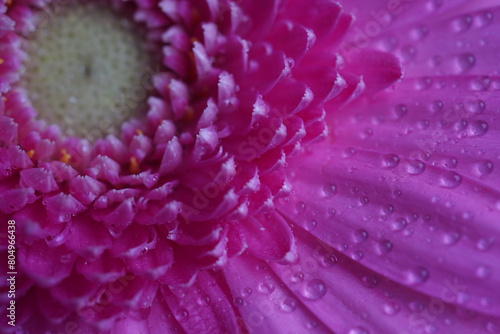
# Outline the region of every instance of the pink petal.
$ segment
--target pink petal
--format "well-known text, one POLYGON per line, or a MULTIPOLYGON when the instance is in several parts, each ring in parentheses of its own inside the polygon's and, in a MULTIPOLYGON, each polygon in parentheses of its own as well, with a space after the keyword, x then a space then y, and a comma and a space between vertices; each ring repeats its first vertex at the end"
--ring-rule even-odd
POLYGON ((42 286, 54 286, 70 275, 75 260, 75 256, 68 251, 64 246, 51 248, 46 245, 45 241, 41 240, 34 243, 29 247, 21 247, 18 254, 19 258, 19 265, 29 277, 42 286))
POLYGON ((25 185, 32 188, 36 191, 40 191, 41 192, 46 193, 57 190, 58 186, 56 182, 52 173, 42 168, 33 168, 31 169, 26 169, 20 172, 20 176, 21 174, 21 179, 25 185))
POLYGON ((71 226, 72 233, 70 239, 66 242, 66 246, 80 255, 88 259, 94 259, 100 256, 105 250, 111 246, 111 237, 108 232, 101 224, 94 221, 87 216, 83 215, 84 216, 78 216, 72 219, 71 226))
POLYGON ((273 273, 267 264, 251 257, 241 256, 233 259, 224 270, 224 275, 229 287, 234 293, 233 303, 241 315, 246 326, 253 331, 265 334, 280 333, 287 329, 309 331, 314 330, 315 333, 331 333, 331 330, 322 323, 288 288, 282 284, 280 277, 273 273))
POLYGON ((52 222, 57 223, 68 222, 71 218, 71 216, 76 214, 84 210, 85 206, 71 195, 62 193, 49 197, 44 198, 43 203, 52 222))
POLYGON ((127 261, 128 269, 133 273, 144 277, 150 280, 155 280, 164 275, 172 265, 173 261, 173 252, 169 240, 161 239, 151 251, 146 250, 145 254, 141 255, 138 257, 127 261))
POLYGON ((292 263, 297 260, 298 256, 294 238, 290 227, 280 215, 275 213, 270 213, 252 217, 241 223, 241 228, 246 238, 249 253, 261 259, 269 261, 287 263, 292 263))
POLYGON ((370 108, 366 108, 367 101, 360 101, 351 107, 349 113, 337 114, 334 126, 335 143, 320 144, 310 153, 302 155, 291 164, 295 177, 291 181, 297 191, 280 211, 322 240, 375 271, 401 284, 433 296, 439 296, 445 280, 452 281, 456 275, 468 286, 467 297, 463 302, 464 307, 486 314, 498 314, 500 306, 491 295, 499 280, 493 276, 485 278, 480 273, 486 267, 495 270, 498 253, 495 237, 499 232, 496 222, 499 218, 498 205, 500 179, 492 172, 496 161, 494 145, 498 130, 496 123, 490 123, 486 131, 476 131, 475 124, 491 117, 496 112, 490 106, 493 102, 488 94, 473 94, 474 98, 466 102, 452 94, 453 88, 439 90, 434 94, 415 94, 415 85, 410 81, 401 85, 395 101, 382 96, 369 102, 370 108), (358 243, 355 236, 365 230, 372 241, 358 243), (468 147, 485 148, 483 155, 469 154, 468 147), (456 118, 455 106, 463 107, 462 117, 456 118), (411 100, 413 104, 401 105, 400 101, 411 100), (376 114, 362 114, 367 110, 376 110, 376 114), (466 131, 470 131, 468 137, 460 134, 466 131))
POLYGON ((160 173, 164 174, 169 173, 173 171, 181 164, 182 160, 182 148, 177 137, 173 137, 167 144, 160 167, 160 173))
POLYGON ((190 289, 176 289, 169 290, 165 287, 162 292, 166 302, 178 323, 187 333, 196 333, 205 334, 221 332, 238 333, 238 327, 236 315, 228 298, 214 277, 206 272, 201 272, 197 280, 190 289))

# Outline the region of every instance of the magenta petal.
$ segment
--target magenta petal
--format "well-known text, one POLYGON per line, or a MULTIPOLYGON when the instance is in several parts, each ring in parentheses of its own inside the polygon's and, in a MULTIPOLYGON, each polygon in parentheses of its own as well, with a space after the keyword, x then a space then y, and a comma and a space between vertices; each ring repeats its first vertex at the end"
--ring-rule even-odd
POLYGON ((136 258, 126 261, 129 270, 133 273, 144 277, 151 280, 155 280, 164 275, 172 265, 173 261, 173 252, 169 240, 162 239, 157 242, 154 252, 150 251, 146 248, 145 253, 136 258))
POLYGON ((38 241, 29 247, 23 247, 19 249, 19 266, 24 269, 28 276, 42 286, 54 286, 70 275, 75 260, 75 256, 72 254, 63 246, 51 248, 46 245, 45 241, 38 241))
POLYGON ((7 146, 16 142, 17 141, 18 131, 18 127, 16 123, 10 118, 5 116, 0 116, 0 147, 7 146))
POLYGON ((114 235, 119 235, 132 223, 135 213, 135 203, 134 199, 127 199, 119 205, 110 213, 106 217, 102 218, 106 226, 114 235))
POLYGON ((40 164, 42 165, 40 166, 47 170, 52 172, 56 181, 59 183, 64 181, 68 181, 77 176, 78 172, 70 166, 69 165, 59 161, 52 161, 52 162, 40 164))
POLYGON ((79 260, 76 265, 77 271, 89 280, 94 281, 101 283, 108 283, 120 279, 125 273, 123 262, 119 259, 110 256, 109 252, 105 252, 95 259, 89 260, 79 260))
POLYGON ((46 209, 49 216, 54 223, 59 223, 66 222, 70 220, 72 215, 74 215, 84 210, 85 206, 71 195, 61 193, 50 197, 44 198, 43 203, 46 209))
POLYGON ((265 262, 246 256, 241 256, 233 259, 224 270, 224 275, 229 287, 234 293, 233 303, 238 309, 243 319, 250 319, 244 323, 249 327, 263 334, 281 333, 285 328, 308 331, 314 329, 314 333, 329 333, 333 332, 319 320, 314 313, 309 310, 282 282, 281 278, 274 274, 265 262))
POLYGON ((74 273, 59 284, 51 288, 50 291, 54 298, 58 300, 62 303, 66 305, 73 305, 77 307, 82 306, 86 304, 97 290, 98 286, 97 284, 88 280, 84 277, 75 273, 74 273))
POLYGON ((400 283, 432 296, 440 296, 445 281, 453 281, 456 277, 467 286, 467 299, 461 302, 457 298, 453 301, 484 314, 498 315, 500 306, 492 295, 499 278, 479 273, 496 268, 498 253, 494 236, 498 234, 498 210, 494 208, 499 197, 496 191, 482 184, 480 178, 466 179, 454 172, 428 166, 424 173, 417 175, 403 163, 394 168, 390 168, 394 156, 376 155, 369 151, 362 152, 329 144, 300 159, 308 165, 297 164, 292 184, 302 192, 291 195, 289 203, 279 208, 283 213, 326 243, 378 273, 400 283), (356 172, 352 172, 352 154, 356 154, 356 172), (385 171, 380 164, 388 160, 388 167, 385 171), (469 200, 473 193, 474 203, 469 200), (326 157, 332 162, 324 162, 326 157), (395 176, 398 183, 393 183, 395 176))
POLYGON ((172 312, 166 303, 164 299, 163 294, 158 293, 152 305, 150 314, 147 320, 149 330, 153 333, 168 333, 169 331, 173 331, 180 334, 184 334, 185 333, 182 329, 178 324, 172 312))
POLYGON ((56 182, 52 173, 42 168, 34 168, 30 169, 26 169, 20 172, 21 178, 25 185, 32 188, 37 191, 45 193, 57 190, 58 186, 56 182))
POLYGON ((278 214, 273 212, 249 218, 240 225, 246 238, 249 253, 261 259, 285 263, 292 263, 297 260, 298 256, 294 238, 291 230, 289 226, 283 218, 278 214))
MULTIPOLYGON (((410 328, 416 332, 433 330, 445 333, 483 331, 485 324, 494 322, 494 318, 478 314, 468 317, 469 311, 453 304, 463 293, 467 294, 468 286, 459 279, 444 280, 440 296, 432 297, 417 292, 411 288, 404 287, 350 259, 322 241, 313 237, 304 231, 298 239, 299 252, 302 256, 295 266, 287 267, 275 264, 269 265, 272 269, 299 301, 318 317, 320 321, 336 332, 363 331, 371 333, 403 333, 410 328), (358 315, 368 313, 380 315, 377 319, 360 317, 358 315), (439 307, 439 317, 434 311, 439 307), (433 318, 425 316, 432 314, 433 318)), ((363 240, 361 234, 358 240, 363 240)))
POLYGON ((238 327, 236 315, 228 298, 214 277, 206 272, 201 272, 197 281, 191 288, 187 289, 178 288, 169 290, 165 287, 162 292, 166 302, 172 311, 179 325, 188 333, 198 333, 203 334, 229 332, 230 333, 238 333, 238 327))
POLYGON ((161 163, 159 172, 163 174, 169 173, 173 171, 181 164, 182 160, 182 148, 177 137, 173 137, 167 144, 161 163))
POLYGON ((37 292, 38 307, 43 315, 50 320, 55 323, 61 323, 71 314, 71 310, 69 309, 63 304, 52 297, 50 293, 46 290, 38 289, 37 292))
POLYGON ((0 210, 4 213, 9 214, 17 211, 24 207, 30 200, 30 198, 34 196, 34 191, 30 188, 23 189, 14 189, 0 192, 0 210))
POLYGON ((367 88, 367 92, 373 93, 386 88, 402 78, 403 72, 400 62, 394 55, 372 50, 364 50, 349 59, 346 67, 346 71, 363 76, 363 80, 367 88))
POLYGON ((84 204, 89 204, 95 200, 105 189, 104 185, 100 182, 88 176, 77 176, 70 181, 70 193, 78 200, 84 204))
POLYGON ((101 224, 96 222, 85 216, 79 216, 72 219, 71 226, 72 234, 66 244, 68 248, 74 251, 78 254, 88 259, 94 259, 101 255, 105 250, 111 246, 111 237, 109 233, 101 224))
POLYGON ((154 228, 137 225, 133 224, 123 232, 119 238, 113 240, 113 246, 110 251, 111 255, 124 259, 133 259, 146 252, 148 248, 152 247, 156 244, 157 236, 154 228))
POLYGON ((90 164, 92 168, 88 171, 88 175, 96 178, 100 180, 107 181, 113 184, 115 184, 119 182, 120 165, 117 162, 106 156, 98 156, 90 164))

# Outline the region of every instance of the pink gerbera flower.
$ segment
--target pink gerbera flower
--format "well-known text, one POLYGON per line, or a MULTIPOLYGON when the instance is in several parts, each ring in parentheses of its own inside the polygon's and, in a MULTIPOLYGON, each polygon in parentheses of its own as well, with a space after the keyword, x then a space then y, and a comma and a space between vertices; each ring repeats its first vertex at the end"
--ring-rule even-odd
POLYGON ((451 0, 312 0, 103 0, 99 1, 17 0, 0 5, 0 210, 2 234, 2 332, 11 333, 437 333, 500 333, 500 208, 499 89, 500 1, 451 0))

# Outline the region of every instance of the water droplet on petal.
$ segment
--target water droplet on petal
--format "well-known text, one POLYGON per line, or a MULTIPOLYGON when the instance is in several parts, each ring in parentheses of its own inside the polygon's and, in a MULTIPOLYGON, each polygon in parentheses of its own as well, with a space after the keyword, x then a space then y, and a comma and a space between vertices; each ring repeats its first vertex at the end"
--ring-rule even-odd
POLYGON ((414 160, 412 161, 407 163, 406 168, 407 172, 412 175, 419 175, 423 173, 425 171, 426 167, 425 163, 423 161, 419 160, 414 160))
POLYGON ((352 148, 353 147, 349 147, 345 149, 344 153, 344 157, 349 158, 353 156, 357 153, 356 149, 352 148))
POLYGON ((202 306, 207 305, 210 303, 210 297, 206 295, 201 295, 203 296, 200 296, 197 300, 198 305, 202 306))
POLYGON ((362 243, 363 242, 367 239, 369 235, 367 231, 363 229, 359 229, 355 231, 353 235, 354 242, 358 243, 362 243))
POLYGON ((171 290, 173 294, 177 297, 181 299, 185 297, 187 292, 188 291, 184 288, 180 287, 173 287, 171 290))
POLYGON ((387 215, 391 215, 394 211, 395 210, 393 205, 392 204, 388 204, 383 207, 383 212, 387 215))
POLYGON ((179 308, 175 314, 175 318, 179 321, 182 321, 187 319, 189 315, 189 312, 184 308, 179 308))
POLYGON ((486 328, 489 333, 498 333, 500 330, 500 325, 498 325, 492 322, 488 322, 486 325, 486 328))
POLYGON ((303 281, 304 279, 304 274, 301 272, 297 272, 292 275, 291 281, 295 283, 299 283, 303 281))
POLYGON ((377 242, 376 246, 376 250, 379 255, 383 255, 388 253, 392 250, 393 246, 392 242, 388 240, 381 240, 377 242))
POLYGON ((296 206, 297 213, 301 213, 305 211, 306 207, 306 204, 304 202, 300 201, 298 203, 297 201, 295 208, 296 206))
POLYGON ((407 61, 408 61, 414 58, 417 52, 416 48, 414 46, 408 45, 401 48, 401 54, 403 58, 407 61))
POLYGON ((457 243, 461 236, 460 233, 456 232, 450 232, 444 234, 442 240, 445 245, 453 245, 457 243))
POLYGON ((437 327, 435 325, 431 324, 427 324, 424 329, 425 333, 428 334, 432 334, 437 332, 437 327))
POLYGON ((465 15, 456 19, 452 22, 452 29, 456 32, 462 32, 470 28, 472 24, 472 17, 469 15, 465 15))
POLYGON ((430 104, 429 108, 431 112, 435 113, 443 110, 444 106, 444 103, 440 100, 435 100, 430 104))
POLYGON ((486 278, 491 275, 492 271, 491 267, 490 267, 486 265, 482 265, 476 268, 476 276, 479 278, 486 278))
POLYGON ((446 173, 445 172, 440 181, 440 185, 444 188, 455 188, 462 184, 462 177, 458 174, 456 172, 450 171, 446 173))
POLYGON ((308 231, 313 231, 317 226, 317 221, 312 219, 311 220, 307 220, 304 224, 304 228, 308 231))
POLYGON ((419 90, 426 90, 430 88, 433 82, 433 81, 431 78, 427 77, 423 77, 418 80, 416 84, 416 88, 419 90))
POLYGON ((400 159, 398 155, 392 153, 390 154, 385 155, 383 160, 384 162, 384 166, 388 168, 393 168, 399 165, 400 159))
POLYGON ((311 279, 305 286, 303 293, 304 297, 313 300, 317 300, 321 298, 326 294, 327 288, 326 284, 320 279, 311 279))
POLYGON ((467 104, 467 110, 472 114, 478 114, 484 112, 484 111, 486 108, 486 104, 484 101, 480 100, 475 100, 468 103, 467 104))
POLYGON ((473 68, 476 62, 476 59, 474 55, 470 53, 466 53, 459 55, 457 58, 457 63, 460 72, 464 72, 468 71, 473 68))
POLYGON ((274 291, 275 287, 273 283, 269 282, 264 282, 259 284, 257 289, 260 293, 264 295, 268 295, 272 293, 274 291))
POLYGON ((252 294, 252 289, 248 287, 243 289, 242 289, 241 293, 241 297, 246 298, 252 294))
POLYGON ((408 283, 412 285, 424 283, 428 278, 429 277, 429 273, 427 269, 423 267, 418 267, 414 269, 409 271, 407 275, 407 279, 408 283))
POLYGON ((494 242, 494 238, 492 237, 488 238, 485 238, 479 239, 477 243, 476 244, 477 249, 481 251, 487 251, 493 246, 494 242))
POLYGON ((310 320, 312 321, 308 321, 306 325, 306 328, 311 330, 312 329, 316 328, 318 326, 318 322, 315 320, 310 320))
POLYGON ((361 261, 364 257, 364 253, 361 251, 356 251, 352 253, 351 258, 356 261, 361 261))
POLYGON ((482 175, 486 175, 490 174, 493 170, 494 169, 494 165, 492 161, 490 160, 485 160, 483 161, 482 161, 477 164, 477 168, 478 172, 482 175))
POLYGON ((422 25, 418 27, 413 29, 411 33, 413 38, 416 40, 420 40, 427 36, 429 32, 429 30, 428 26, 422 25))
POLYGON ((476 120, 478 121, 471 122, 468 129, 468 132, 470 136, 481 136, 487 133, 489 126, 487 122, 483 120, 476 120))
POLYGON ((337 187, 335 184, 331 183, 326 183, 323 188, 324 196, 326 197, 330 197, 334 196, 337 192, 337 187))
POLYGON ((392 316, 397 314, 400 310, 400 306, 396 303, 391 301, 385 304, 384 303, 383 309, 385 314, 392 316))
POLYGON ((370 334, 368 330, 365 328, 361 326, 358 326, 349 330, 348 334, 370 334))
POLYGON ((478 26, 483 27, 491 23, 493 19, 493 13, 489 11, 486 11, 481 13, 476 16, 476 21, 478 26))
POLYGON ((407 220, 403 218, 397 218, 391 223, 391 227, 393 231, 400 231, 404 229, 407 225, 407 220))
POLYGON ((281 309, 286 312, 289 313, 290 313, 296 310, 297 306, 297 302, 295 299, 291 298, 286 298, 281 304, 281 309))
POLYGON ((394 111, 395 115, 397 118, 401 118, 405 116, 406 115, 408 111, 408 107, 404 104, 399 104, 394 107, 394 111))
POLYGON ((375 276, 373 275, 370 275, 362 277, 362 281, 367 288, 371 289, 377 287, 379 283, 379 279, 375 276))
POLYGON ((333 254, 328 254, 324 256, 322 260, 322 265, 326 267, 331 267, 335 265, 338 261, 337 257, 333 254))

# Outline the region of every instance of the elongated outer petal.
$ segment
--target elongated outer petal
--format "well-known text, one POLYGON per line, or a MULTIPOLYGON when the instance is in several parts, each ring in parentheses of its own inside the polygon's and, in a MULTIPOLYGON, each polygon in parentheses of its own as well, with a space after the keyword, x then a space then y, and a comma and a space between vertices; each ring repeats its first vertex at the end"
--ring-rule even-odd
POLYGON ((464 88, 461 96, 457 96, 451 87, 420 94, 413 80, 409 80, 399 87, 399 93, 369 101, 358 101, 348 113, 339 113, 334 124, 333 140, 322 144, 301 155, 291 164, 292 182, 298 190, 279 210, 326 243, 367 267, 399 283, 438 299, 446 281, 453 283, 456 277, 460 283, 467 286, 467 291, 457 295, 454 301, 463 307, 486 315, 499 316, 500 308, 494 286, 499 285, 498 266, 499 249, 497 243, 499 211, 499 194, 500 178, 495 168, 497 158, 494 146, 500 130, 497 123, 489 121, 487 127, 477 126, 496 116, 495 97, 487 93, 470 93, 464 88), (477 155, 470 151, 482 152, 477 155))
POLYGON ((238 325, 235 312, 222 287, 219 286, 217 281, 207 272, 201 272, 197 281, 190 289, 174 289, 170 290, 166 287, 162 288, 162 293, 167 303, 179 324, 187 333, 198 333, 203 334, 229 332, 230 333, 238 333, 238 325))
POLYGON ((314 313, 309 310, 287 287, 283 285, 281 280, 269 267, 266 262, 247 256, 240 256, 232 259, 223 272, 228 285, 234 293, 233 302, 238 309, 244 323, 250 332, 266 334, 279 333, 285 328, 292 328, 296 330, 312 330, 316 333, 331 333, 328 327, 319 320, 314 313))

